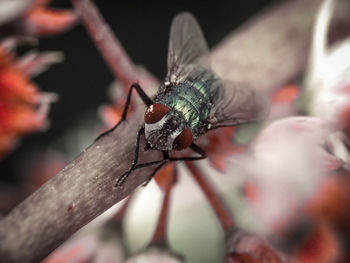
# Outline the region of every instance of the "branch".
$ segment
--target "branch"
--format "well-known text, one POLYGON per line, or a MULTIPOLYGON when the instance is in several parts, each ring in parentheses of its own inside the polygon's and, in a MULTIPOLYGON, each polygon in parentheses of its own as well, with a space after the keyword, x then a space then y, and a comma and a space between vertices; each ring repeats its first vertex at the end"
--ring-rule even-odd
MULTIPOLYGON (((137 130, 142 124, 142 108, 114 131, 91 145, 65 168, 33 194, 25 200, 4 218, 0 223, 0 259, 5 262, 38 262, 83 226, 131 193, 136 187, 146 180, 153 168, 151 167, 134 171, 121 188, 114 188, 115 180, 128 170, 133 158, 137 130)), ((261 15, 253 19, 240 29, 225 39, 213 52, 212 57, 214 66, 220 75, 253 85, 267 91, 279 86, 289 80, 301 71, 305 66, 311 34, 312 21, 321 0, 290 0, 267 10, 261 15)), ((140 151, 140 161, 145 162, 159 159, 163 156, 156 151, 147 154, 140 151)))
MULTIPOLYGON (((0 255, 4 262, 38 262, 76 231, 128 195, 139 185, 147 179, 151 169, 139 169, 131 175, 121 188, 114 188, 116 180, 121 174, 128 170, 133 158, 137 127, 141 125, 143 114, 136 112, 131 119, 121 124, 113 133, 103 137, 89 147, 55 176, 13 210, 0 223, 0 255)), ((146 162, 161 159, 162 155, 157 152, 150 154, 140 153, 140 162, 146 162)))
MULTIPOLYGON (((71 0, 72 3, 75 9, 79 14, 87 30, 104 59, 115 77, 122 83, 125 88, 129 88, 136 80, 144 81, 145 76, 141 76, 119 41, 115 36, 109 26, 99 12, 95 4, 90 0, 71 0)), ((156 80, 147 71, 147 80, 156 86, 157 86, 156 80)))
POLYGON ((202 175, 200 170, 191 162, 186 161, 185 163, 187 168, 191 171, 191 174, 205 195, 208 201, 215 213, 219 221, 224 232, 226 233, 232 230, 236 225, 234 221, 233 216, 227 208, 226 205, 216 192, 216 191, 210 182, 202 175))
POLYGON ((317 9, 322 1, 317 0, 297 1, 287 1, 283 3, 266 10, 246 23, 240 28, 227 36, 212 52, 212 65, 214 69, 222 78, 234 80, 235 82, 244 83, 261 90, 270 92, 294 79, 306 67, 307 63, 313 23, 317 9))

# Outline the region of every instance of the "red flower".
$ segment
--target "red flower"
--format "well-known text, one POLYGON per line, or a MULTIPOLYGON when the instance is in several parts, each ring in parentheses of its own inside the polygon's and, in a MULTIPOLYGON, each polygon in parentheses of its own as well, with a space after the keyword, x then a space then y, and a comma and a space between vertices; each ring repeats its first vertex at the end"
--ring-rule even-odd
POLYGON ((225 127, 219 129, 208 132, 207 134, 199 139, 199 144, 208 154, 208 160, 213 167, 221 172, 225 172, 227 167, 227 160, 232 154, 236 153, 240 153, 245 150, 246 150, 246 146, 242 145, 234 145, 233 141, 235 129, 234 127, 225 127))
POLYGON ((28 29, 35 35, 42 36, 57 34, 65 31, 73 25, 75 24, 76 20, 76 15, 72 11, 68 10, 58 10, 49 8, 45 5, 32 9, 27 15, 26 20, 28 29))
POLYGON ((17 3, 11 10, 9 14, 6 14, 6 18, 0 21, 2 24, 6 24, 6 28, 11 28, 11 30, 7 30, 7 34, 19 35, 23 35, 46 36, 61 33, 63 32, 72 26, 77 22, 77 15, 70 10, 59 10, 48 7, 50 0, 35 0, 30 4, 17 3))
POLYGON ((116 125, 121 119, 123 111, 124 106, 120 106, 119 104, 113 104, 115 105, 106 106, 102 106, 100 109, 100 115, 106 127, 109 129, 116 125))
POLYGON ((231 233, 227 241, 228 250, 227 261, 229 263, 264 263, 262 262, 271 263, 297 263, 294 259, 284 254, 279 252, 274 249, 262 238, 247 234, 242 231, 235 231, 231 233))
POLYGON ((339 261, 340 251, 340 247, 339 242, 332 228, 327 224, 323 222, 319 222, 318 224, 315 224, 314 228, 297 250, 296 257, 299 262, 306 263, 317 263, 340 262, 344 261, 339 261))
POLYGON ((53 95, 41 93, 33 82, 29 78, 28 74, 26 72, 22 71, 20 67, 16 65, 16 61, 12 55, 7 52, 7 50, 0 46, 0 157, 4 156, 8 151, 14 147, 16 142, 22 135, 43 129, 46 125, 46 118, 50 102, 54 99, 53 95))
POLYGON ((297 86, 293 84, 289 84, 279 89, 272 94, 271 99, 270 119, 277 119, 289 116, 296 115, 297 112, 296 101, 299 96, 300 91, 298 87, 299 86, 297 86))

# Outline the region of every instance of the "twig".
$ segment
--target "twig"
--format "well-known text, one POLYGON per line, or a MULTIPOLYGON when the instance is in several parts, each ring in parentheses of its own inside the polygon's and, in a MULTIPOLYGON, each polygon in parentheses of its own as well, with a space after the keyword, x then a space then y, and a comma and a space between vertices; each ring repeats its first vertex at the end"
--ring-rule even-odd
POLYGON ((221 224, 222 228, 225 232, 232 230, 235 226, 235 221, 234 223, 233 217, 230 212, 227 208, 224 203, 219 197, 215 190, 209 181, 204 177, 196 166, 196 165, 191 162, 186 162, 186 167, 190 170, 191 174, 205 195, 207 199, 219 220, 221 224))
POLYGON ((99 12, 94 3, 90 0, 71 0, 76 10, 79 14, 86 28, 98 49, 102 55, 110 69, 116 78, 120 80, 124 87, 129 88, 133 82, 141 78, 136 68, 119 41, 115 36, 111 29, 99 12))
POLYGON ((224 79, 230 79, 236 82, 245 84, 261 90, 270 92, 275 89, 287 83, 300 74, 307 64, 308 53, 312 34, 312 26, 316 11, 322 1, 316 0, 301 1, 289 1, 266 10, 259 15, 249 21, 240 28, 227 36, 212 52, 212 65, 216 72, 224 79))
MULTIPOLYGON (((120 125, 116 130, 94 143, 53 178, 19 205, 0 222, 0 259, 5 262, 38 262, 84 225, 127 196, 139 185, 145 181, 154 168, 150 167, 133 171, 122 188, 114 188, 115 181, 128 169, 133 157, 137 129, 142 123, 143 112, 135 113, 125 122, 120 125)), ((252 20, 238 31, 229 37, 214 50, 212 58, 215 66, 221 76, 248 83, 264 90, 270 90, 282 84, 299 73, 304 66, 308 51, 312 21, 321 0, 290 0, 267 10, 263 14, 252 20)), ((156 151, 146 154, 141 150, 140 157, 142 162, 160 159, 161 155, 156 151)))
POLYGON ((168 245, 167 234, 167 226, 169 211, 170 198, 173 186, 174 186, 176 181, 177 175, 177 169, 173 169, 172 174, 166 175, 170 177, 165 186, 162 206, 161 209, 158 219, 157 225, 155 231, 153 235, 153 240, 151 241, 151 245, 155 245, 166 246, 168 245))

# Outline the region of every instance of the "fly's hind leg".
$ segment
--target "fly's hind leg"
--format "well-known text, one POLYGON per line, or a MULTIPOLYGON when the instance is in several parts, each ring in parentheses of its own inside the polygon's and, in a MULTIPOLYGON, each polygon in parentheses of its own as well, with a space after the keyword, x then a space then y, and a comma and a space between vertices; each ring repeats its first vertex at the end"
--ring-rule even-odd
POLYGON ((128 92, 127 99, 124 108, 121 120, 112 128, 100 134, 95 140, 96 141, 100 139, 102 137, 110 133, 116 129, 126 118, 128 110, 129 105, 131 100, 132 90, 135 89, 142 100, 145 104, 146 106, 150 106, 153 102, 143 90, 139 84, 137 83, 133 83, 135 84, 132 84, 128 92))

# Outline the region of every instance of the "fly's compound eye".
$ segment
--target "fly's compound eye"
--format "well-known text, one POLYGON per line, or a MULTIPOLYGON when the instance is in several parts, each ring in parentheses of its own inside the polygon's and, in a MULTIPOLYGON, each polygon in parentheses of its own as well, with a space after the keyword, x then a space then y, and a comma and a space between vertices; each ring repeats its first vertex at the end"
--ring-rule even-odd
POLYGON ((170 110, 168 107, 162 104, 151 104, 147 109, 145 113, 144 119, 146 124, 152 124, 157 122, 163 118, 170 110))
POLYGON ((173 145, 173 149, 176 150, 180 150, 188 148, 191 145, 192 141, 192 132, 187 126, 176 138, 174 141, 173 145))

